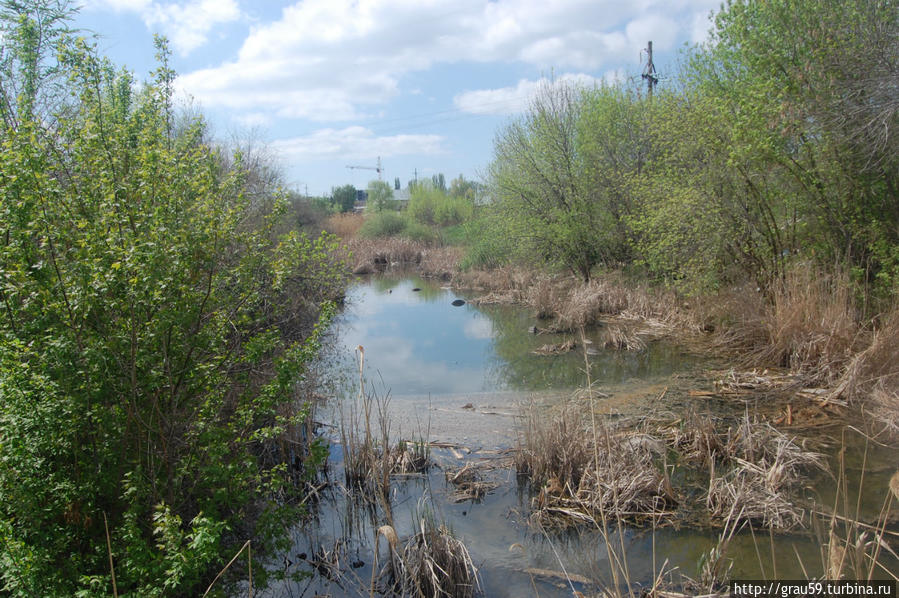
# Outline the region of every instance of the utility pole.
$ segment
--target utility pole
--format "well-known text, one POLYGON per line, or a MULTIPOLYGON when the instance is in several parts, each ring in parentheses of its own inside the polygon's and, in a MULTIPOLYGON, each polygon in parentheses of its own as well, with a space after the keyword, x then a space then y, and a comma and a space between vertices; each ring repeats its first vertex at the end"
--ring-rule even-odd
POLYGON ((647 62, 641 77, 647 81, 648 89, 648 97, 650 101, 652 99, 654 86, 658 84, 659 78, 653 62, 653 56, 652 41, 648 41, 648 46, 646 50, 648 57, 647 62))

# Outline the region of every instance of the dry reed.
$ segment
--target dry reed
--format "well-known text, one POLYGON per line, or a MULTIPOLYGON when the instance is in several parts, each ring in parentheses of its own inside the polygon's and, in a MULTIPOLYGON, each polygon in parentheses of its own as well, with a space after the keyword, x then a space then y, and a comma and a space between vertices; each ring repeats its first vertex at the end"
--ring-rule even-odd
POLYGON ((454 491, 451 497, 452 502, 457 503, 470 500, 474 501, 478 501, 484 497, 488 493, 498 487, 499 483, 495 481, 484 480, 482 475, 481 468, 471 463, 468 463, 460 469, 445 471, 445 477, 446 481, 454 486, 454 491))
POLYGON ((771 529, 786 529, 802 524, 806 513, 797 503, 792 495, 802 478, 803 471, 810 467, 824 468, 823 456, 803 449, 769 424, 750 418, 747 413, 735 431, 730 428, 716 440, 708 440, 709 445, 721 453, 720 461, 710 456, 707 460, 710 464, 710 478, 706 501, 712 517, 729 521, 750 521, 771 529))
POLYGON ((869 401, 869 410, 876 420, 882 424, 895 435, 899 433, 899 308, 894 308, 883 320, 881 324, 873 333, 868 347, 853 357, 838 383, 831 393, 829 398, 844 398, 858 403, 869 401))
POLYGON ((570 402, 552 417, 530 411, 515 461, 518 472, 529 476, 532 484, 541 489, 533 501, 536 519, 542 524, 567 524, 574 521, 597 522, 612 518, 639 519, 649 516, 665 516, 667 508, 676 504, 677 500, 666 471, 661 470, 653 463, 662 444, 647 434, 613 429, 608 423, 596 422, 595 427, 586 425, 588 418, 578 405, 570 402))
POLYGON ((354 238, 363 224, 364 220, 362 214, 350 213, 343 213, 330 216, 326 221, 324 226, 327 231, 337 235, 343 239, 348 240, 354 238))
POLYGON ((774 286, 767 298, 758 292, 744 292, 738 301, 726 307, 734 320, 719 331, 717 345, 740 352, 744 367, 765 366, 785 367, 803 376, 810 382, 829 384, 836 382, 848 364, 854 351, 858 350, 863 336, 858 322, 847 273, 838 271, 831 274, 823 273, 807 265, 800 265, 789 271, 784 280, 774 286))
MULTIPOLYGON (((387 539, 390 553, 387 565, 378 576, 382 583, 397 593, 415 598, 426 598, 449 597, 470 598, 481 588, 477 570, 465 545, 444 525, 439 525, 428 512, 417 516, 416 532, 406 540, 400 553, 398 538, 394 529, 387 524, 378 530, 378 537, 382 535, 387 539)), ((373 578, 372 591, 375 585, 373 578)))
POLYGON ((389 515, 390 476, 398 474, 422 473, 430 467, 430 446, 425 438, 409 442, 401 441, 393 448, 390 439, 389 394, 379 396, 372 390, 366 391, 364 376, 364 349, 359 345, 357 352, 359 363, 359 391, 355 401, 340 404, 340 432, 344 455, 344 475, 348 487, 361 490, 364 497, 374 492, 389 515), (372 427, 373 422, 377 423, 377 428, 372 427))
POLYGON ((347 247, 352 256, 353 271, 357 274, 369 274, 395 268, 407 269, 412 268, 425 277, 442 279, 448 281, 453 279, 456 275, 463 251, 457 247, 435 247, 423 242, 399 238, 370 239, 352 238, 347 242, 347 247))

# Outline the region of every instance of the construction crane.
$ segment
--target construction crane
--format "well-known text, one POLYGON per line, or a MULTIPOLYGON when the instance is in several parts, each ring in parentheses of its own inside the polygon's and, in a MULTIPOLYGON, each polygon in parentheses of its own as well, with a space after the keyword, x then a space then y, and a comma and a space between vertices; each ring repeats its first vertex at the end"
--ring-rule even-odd
POLYGON ((346 168, 351 169, 360 169, 373 170, 377 171, 378 175, 378 180, 381 181, 382 179, 382 174, 383 170, 380 157, 377 157, 377 165, 373 167, 371 166, 351 165, 347 165, 346 168))

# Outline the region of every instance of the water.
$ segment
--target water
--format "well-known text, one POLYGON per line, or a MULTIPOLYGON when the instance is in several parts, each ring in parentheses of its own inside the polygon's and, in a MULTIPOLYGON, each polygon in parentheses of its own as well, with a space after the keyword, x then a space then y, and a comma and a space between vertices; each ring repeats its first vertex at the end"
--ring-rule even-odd
MULTIPOLYGON (((424 280, 413 278, 381 278, 353 287, 348 296, 349 308, 341 323, 340 338, 345 349, 351 353, 359 344, 365 348, 366 376, 370 379, 383 379, 395 396, 414 395, 438 396, 506 391, 538 391, 571 389, 585 384, 585 363, 581 352, 573 351, 559 355, 533 355, 532 350, 569 339, 572 335, 530 333, 528 328, 539 324, 526 309, 494 305, 476 307, 470 303, 457 307, 451 302, 468 297, 424 280)), ((599 351, 591 360, 591 375, 604 384, 615 384, 631 378, 654 379, 688 367, 696 362, 672 345, 653 343, 643 352, 599 351)), ((596 341, 601 331, 592 331, 587 337, 596 341)))
MULTIPOLYGON (((344 409, 357 393, 358 375, 351 375, 363 347, 365 384, 386 402, 393 439, 427 439, 446 444, 431 453, 436 464, 427 475, 393 480, 391 499, 393 524, 401 538, 411 534, 423 511, 446 523, 467 546, 478 568, 485 596, 571 596, 572 588, 564 579, 541 575, 539 571, 565 572, 607 584, 612 582, 605 539, 594 529, 547 534, 527 523, 532 496, 528 487, 502 459, 516 443, 523 404, 551 404, 567 398, 588 379, 583 351, 538 356, 532 352, 544 345, 563 342, 571 335, 533 334, 528 328, 540 324, 527 309, 505 306, 452 305, 452 301, 471 297, 415 277, 381 278, 358 283, 348 295, 346 311, 336 326, 339 360, 333 378, 345 380, 344 409), (452 502, 453 487, 444 481, 444 471, 461 467, 465 462, 498 464, 484 475, 498 486, 481 501, 452 502)), ((328 595, 336 596, 367 595, 371 577, 375 531, 385 522, 385 511, 348 495, 342 485, 342 450, 333 427, 330 481, 310 519, 293 529, 293 547, 274 566, 289 574, 314 570, 312 577, 301 582, 280 582, 271 587, 271 596, 328 595), (340 579, 328 575, 331 566, 340 570, 340 579)), ((659 406, 663 396, 666 409, 742 409, 689 398, 686 391, 710 362, 671 343, 651 340, 643 351, 594 350, 589 357, 590 381, 609 397, 599 402, 604 413, 634 415, 659 406)), ((646 526, 611 530, 615 552, 625 552, 630 578, 637 584, 650 585, 664 563, 674 579, 698 578, 701 560, 717 542, 720 530, 646 526)), ((728 551, 734 578, 800 578, 821 573, 821 533, 770 534, 745 530, 732 538, 728 551)), ((894 454, 872 445, 866 453, 857 435, 844 442, 851 502, 858 495, 853 486, 865 467, 878 492, 863 492, 859 503, 867 515, 876 514, 882 503, 885 484, 896 465, 894 454)), ((811 480, 831 502, 836 483, 824 473, 811 480)), ((339 401, 331 401, 318 415, 336 425, 340 419, 339 401)), ((602 329, 587 333, 593 347, 601 347, 602 329)), ((575 582, 574 589, 588 593, 598 590, 575 582)))

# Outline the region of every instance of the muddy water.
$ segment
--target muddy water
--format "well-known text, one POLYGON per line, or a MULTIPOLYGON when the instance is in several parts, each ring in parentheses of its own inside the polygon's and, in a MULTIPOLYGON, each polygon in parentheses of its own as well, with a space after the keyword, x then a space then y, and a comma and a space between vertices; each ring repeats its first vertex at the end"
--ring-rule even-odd
MULTIPOLYGON (((332 379, 344 381, 343 409, 358 393, 358 347, 364 348, 364 384, 385 403, 393 439, 427 439, 444 447, 431 449, 435 465, 428 474, 392 480, 391 519, 401 538, 411 535, 422 512, 443 522, 466 544, 478 568, 484 596, 572 596, 572 590, 594 593, 600 587, 564 578, 588 579, 600 584, 612 584, 609 562, 624 553, 629 577, 635 584, 649 585, 663 567, 673 579, 698 578, 703 557, 717 543, 719 531, 672 527, 624 527, 611 531, 612 549, 595 529, 547 534, 527 523, 532 496, 524 480, 519 480, 509 465, 508 449, 515 447, 523 405, 550 405, 566 399, 589 379, 605 397, 598 403, 602 412, 626 417, 662 408, 672 412, 735 409, 688 396, 687 390, 700 382, 710 362, 670 343, 650 340, 641 352, 602 349, 603 330, 591 330, 588 360, 580 350, 558 355, 534 355, 541 346, 568 341, 569 335, 534 334, 529 327, 539 324, 527 310, 505 306, 452 305, 452 301, 471 297, 417 278, 378 278, 358 284, 349 295, 347 308, 336 327, 340 355, 332 379), (444 481, 444 472, 469 463, 493 465, 484 475, 498 486, 481 501, 453 502, 453 488, 444 481)), ((373 541, 377 528, 388 520, 384 512, 359 497, 350 497, 343 486, 342 449, 339 444, 340 401, 332 401, 319 409, 318 417, 330 425, 331 464, 321 496, 310 517, 293 529, 293 546, 271 567, 288 575, 309 572, 307 580, 278 582, 270 588, 272 596, 367 596, 374 558, 373 541)), ((821 573, 821 533, 777 534, 744 532, 736 534, 727 548, 732 578, 800 578, 821 573)), ((850 494, 863 469, 869 471, 868 482, 882 489, 897 463, 892 452, 861 444, 857 436, 844 442, 850 494)), ((882 504, 883 492, 862 492, 859 504, 867 513, 876 513, 882 504)), ((835 482, 823 474, 812 481, 825 501, 832 499, 835 482)))

